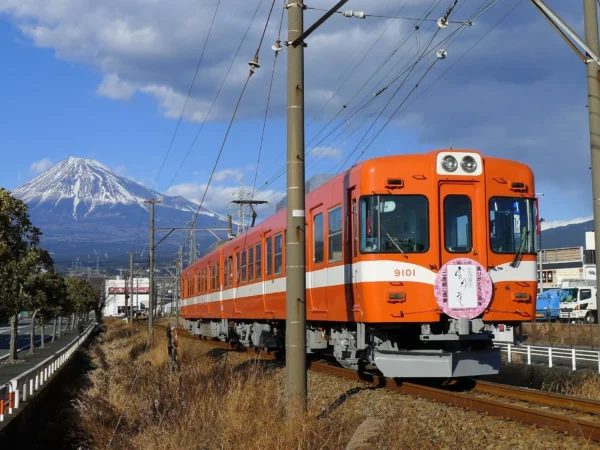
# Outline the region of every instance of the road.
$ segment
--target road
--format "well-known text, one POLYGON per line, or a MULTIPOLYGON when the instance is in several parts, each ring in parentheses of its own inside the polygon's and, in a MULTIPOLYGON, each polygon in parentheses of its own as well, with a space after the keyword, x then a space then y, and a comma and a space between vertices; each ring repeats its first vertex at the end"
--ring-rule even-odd
MULTIPOLYGON (((21 349, 28 348, 30 341, 30 322, 20 321, 18 327, 17 349, 21 349)), ((10 347, 10 325, 4 324, 0 324, 0 359, 5 356, 8 355, 10 347)), ((51 334, 54 328, 54 323, 53 321, 45 326, 45 336, 46 342, 50 340, 52 335, 51 334)), ((35 343, 37 347, 41 343, 41 327, 36 327, 35 343)), ((66 321, 63 320, 63 333, 66 329, 66 321)))

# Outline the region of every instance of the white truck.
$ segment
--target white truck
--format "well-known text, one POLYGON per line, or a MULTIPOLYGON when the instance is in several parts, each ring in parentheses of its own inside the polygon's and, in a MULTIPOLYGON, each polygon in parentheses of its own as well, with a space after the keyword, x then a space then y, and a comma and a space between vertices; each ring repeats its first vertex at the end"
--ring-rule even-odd
POLYGON ((597 305, 597 297, 596 280, 563 280, 561 284, 560 297, 560 320, 568 322, 571 321, 586 323, 590 324, 597 323, 598 318, 597 305))

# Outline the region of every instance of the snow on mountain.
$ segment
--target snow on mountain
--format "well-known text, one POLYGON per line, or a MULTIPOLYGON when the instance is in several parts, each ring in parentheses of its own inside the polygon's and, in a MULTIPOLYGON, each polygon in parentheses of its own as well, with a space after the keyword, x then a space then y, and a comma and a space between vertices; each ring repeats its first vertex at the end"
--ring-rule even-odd
MULTIPOLYGON (((150 206, 143 201, 154 198, 160 201, 161 206, 187 212, 194 213, 198 209, 196 204, 182 197, 165 196, 138 183, 118 175, 97 161, 89 159, 71 157, 60 162, 50 169, 13 191, 14 195, 27 203, 32 210, 43 204, 64 208, 66 203, 71 205, 72 216, 76 220, 84 219, 95 211, 99 206, 130 205, 138 205, 147 210, 150 206)), ((225 217, 202 207, 200 214, 215 218, 221 221, 227 221, 225 217)))

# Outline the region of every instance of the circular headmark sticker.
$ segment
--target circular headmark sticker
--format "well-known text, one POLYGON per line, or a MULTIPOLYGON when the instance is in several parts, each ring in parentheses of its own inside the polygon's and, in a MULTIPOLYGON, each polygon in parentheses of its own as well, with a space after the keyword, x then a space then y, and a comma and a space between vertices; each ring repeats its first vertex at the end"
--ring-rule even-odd
POLYGON ((443 265, 436 276, 434 287, 434 294, 439 307, 444 313, 453 318, 474 318, 481 314, 488 306, 491 300, 493 288, 491 278, 483 266, 476 261, 468 258, 456 258, 443 265))

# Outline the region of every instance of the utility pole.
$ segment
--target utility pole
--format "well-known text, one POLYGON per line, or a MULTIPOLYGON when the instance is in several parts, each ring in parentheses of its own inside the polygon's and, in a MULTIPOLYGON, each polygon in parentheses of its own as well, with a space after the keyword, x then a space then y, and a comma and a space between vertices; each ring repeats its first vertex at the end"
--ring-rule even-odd
POLYGON ((132 251, 129 252, 130 260, 130 281, 131 303, 129 313, 129 322, 133 324, 133 309, 134 305, 133 298, 133 291, 134 293, 133 284, 134 275, 133 268, 133 255, 136 253, 132 251))
MULTIPOLYGON (((593 195, 593 209, 595 240, 595 248, 597 252, 600 247, 600 91, 599 68, 597 64, 593 62, 587 62, 588 109, 590 140, 591 162, 592 189, 593 195)), ((586 44, 593 53, 597 56, 600 52, 598 29, 597 6, 596 0, 583 0, 584 12, 584 18, 585 40, 586 44)), ((597 257, 596 260, 596 274, 599 274, 600 265, 597 257)), ((600 289, 600 277, 596 276, 596 287, 600 289)))
POLYGON ((304 32, 303 20, 304 4, 302 0, 286 4, 288 11, 288 39, 285 43, 288 49, 287 72, 287 193, 286 272, 286 392, 288 399, 288 415, 297 417, 306 410, 307 392, 306 328, 305 236, 305 164, 304 117, 304 40, 343 5, 348 1, 341 0, 304 32))
POLYGON ((176 327, 179 327, 180 323, 180 280, 182 271, 183 245, 179 251, 176 270, 175 290, 177 302, 176 309, 176 327))
POLYGON ((306 411, 307 387, 306 339, 305 264, 305 213, 304 96, 304 43, 292 44, 304 32, 303 21, 304 6, 303 1, 288 4, 288 60, 287 89, 287 217, 286 250, 286 361, 285 374, 289 413, 294 415, 306 411))
POLYGON ((154 252, 155 248, 154 241, 154 233, 155 229, 154 225, 155 209, 155 204, 160 202, 153 199, 143 202, 150 204, 150 229, 149 264, 149 303, 148 312, 149 316, 148 321, 148 331, 150 335, 152 333, 154 318, 154 313, 153 309, 154 301, 154 252))

